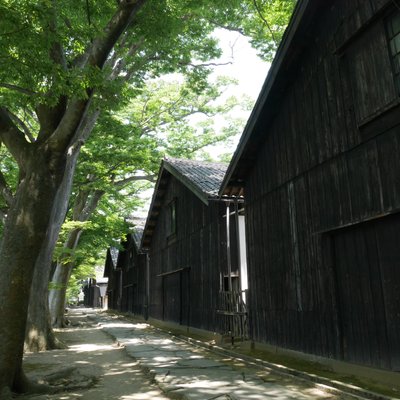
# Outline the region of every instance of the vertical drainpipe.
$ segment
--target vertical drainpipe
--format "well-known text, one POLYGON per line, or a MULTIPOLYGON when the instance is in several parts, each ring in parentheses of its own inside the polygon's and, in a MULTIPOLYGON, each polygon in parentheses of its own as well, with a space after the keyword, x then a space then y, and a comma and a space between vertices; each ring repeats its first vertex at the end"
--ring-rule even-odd
POLYGON ((145 253, 146 261, 146 268, 145 297, 145 306, 144 304, 145 309, 145 313, 144 317, 146 321, 148 320, 149 316, 149 311, 150 291, 150 257, 148 252, 145 253))
POLYGON ((121 312, 123 309, 123 271, 121 267, 120 271, 119 282, 119 287, 120 301, 119 308, 121 312))
POLYGON ((190 273, 191 269, 189 267, 187 270, 187 280, 188 278, 187 285, 187 293, 188 293, 187 297, 188 301, 187 314, 187 333, 189 333, 190 321, 191 303, 191 295, 190 297, 191 289, 190 285, 191 283, 191 277, 190 273))
POLYGON ((228 289, 230 293, 232 290, 232 285, 231 268, 232 270, 231 261, 230 240, 230 202, 227 202, 226 211, 226 220, 227 240, 227 256, 228 276, 228 289))
POLYGON ((239 290, 242 290, 241 283, 241 276, 242 270, 241 259, 240 242, 239 221, 239 220, 238 199, 236 197, 234 201, 235 222, 236 235, 237 245, 237 258, 239 273, 239 290))

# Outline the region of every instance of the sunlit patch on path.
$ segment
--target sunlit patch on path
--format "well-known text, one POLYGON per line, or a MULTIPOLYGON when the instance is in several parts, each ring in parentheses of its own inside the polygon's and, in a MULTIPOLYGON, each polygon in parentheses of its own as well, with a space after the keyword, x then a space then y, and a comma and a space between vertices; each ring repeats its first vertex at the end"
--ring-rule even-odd
POLYGON ((290 399, 307 400, 348 400, 356 398, 333 390, 322 385, 300 380, 288 375, 283 375, 269 369, 249 365, 241 360, 213 353, 154 328, 147 323, 133 323, 117 317, 91 310, 72 310, 70 316, 72 326, 58 332, 59 337, 68 344, 68 349, 26 355, 24 364, 26 372, 30 378, 52 386, 59 390, 57 394, 34 396, 20 396, 24 399, 41 400, 71 400, 75 399, 98 400, 157 400, 168 399, 191 400, 286 400, 290 399))
POLYGON ((355 397, 331 391, 321 385, 315 384, 279 374, 274 371, 252 367, 226 356, 220 356, 189 344, 151 327, 150 325, 127 322, 103 314, 98 316, 98 321, 102 326, 104 331, 113 337, 140 366, 143 370, 150 374, 159 387, 168 397, 176 399, 204 400, 223 399, 253 399, 257 400, 270 399, 278 400, 297 399, 304 400, 327 399, 354 399, 355 397))
POLYGON ((87 317, 86 310, 74 310, 69 316, 74 326, 58 332, 59 337, 68 344, 68 349, 26 355, 24 362, 24 367, 29 378, 50 385, 60 391, 56 394, 35 396, 31 395, 20 396, 21 399, 44 400, 73 400, 77 399, 98 400, 118 399, 125 400, 163 400, 167 398, 157 386, 151 383, 150 378, 138 367, 138 362, 127 356, 123 348, 117 346, 109 335, 105 334, 100 327, 87 317))

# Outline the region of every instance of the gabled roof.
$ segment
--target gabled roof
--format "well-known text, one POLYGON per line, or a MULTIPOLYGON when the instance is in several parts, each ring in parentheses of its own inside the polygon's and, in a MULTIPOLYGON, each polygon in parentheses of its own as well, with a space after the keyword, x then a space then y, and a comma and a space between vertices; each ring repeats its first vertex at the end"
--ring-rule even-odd
POLYGON ((170 158, 169 158, 164 160, 162 166, 186 186, 206 204, 208 203, 208 198, 213 197, 217 197, 219 189, 225 175, 228 165, 224 163, 209 162, 170 158))
POLYGON ((119 251, 116 247, 111 247, 107 249, 107 250, 104 273, 103 277, 110 277, 112 272, 116 269, 118 259, 119 251))
POLYGON ((140 246, 143 233, 144 227, 146 220, 146 218, 134 214, 127 217, 125 217, 125 222, 130 226, 130 231, 127 235, 125 239, 121 240, 121 244, 125 249, 130 248, 133 244, 137 252, 141 251, 140 250, 140 246))
POLYGON ((132 233, 132 238, 137 251, 139 251, 143 234, 144 228, 143 226, 136 226, 133 232, 132 233))
POLYGON ((285 93, 285 89, 293 80, 295 76, 293 72, 298 66, 295 62, 307 44, 307 35, 309 35, 309 26, 320 7, 331 7, 332 1, 325 0, 298 0, 288 27, 284 35, 255 105, 245 127, 237 148, 233 156, 220 189, 220 195, 233 195, 242 194, 245 176, 254 164, 260 145, 265 139, 270 121, 275 114, 285 93))
POLYGON ((110 253, 111 260, 113 264, 114 269, 117 263, 119 251, 116 247, 110 247, 109 251, 110 253))
POLYGON ((227 168, 227 164, 211 162, 188 160, 172 158, 167 158, 162 161, 157 180, 142 239, 142 247, 146 248, 150 245, 151 237, 162 205, 162 201, 167 185, 172 175, 198 197, 203 203, 208 204, 209 199, 218 197, 218 193, 227 168))
POLYGON ((121 245, 125 248, 121 252, 118 248, 114 247, 108 247, 107 252, 104 273, 104 277, 109 277, 113 271, 122 267, 118 263, 120 256, 122 257, 125 250, 133 245, 138 253, 139 252, 144 228, 143 226, 144 222, 143 218, 136 218, 128 220, 134 227, 131 233, 128 233, 126 239, 121 240, 121 245))

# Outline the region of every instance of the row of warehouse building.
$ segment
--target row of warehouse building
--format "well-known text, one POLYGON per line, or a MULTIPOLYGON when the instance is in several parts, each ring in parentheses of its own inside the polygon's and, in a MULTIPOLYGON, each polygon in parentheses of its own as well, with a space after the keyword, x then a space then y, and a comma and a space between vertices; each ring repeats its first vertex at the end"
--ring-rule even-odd
POLYGON ((163 159, 146 223, 127 236, 118 255, 112 248, 108 251, 105 272, 109 279, 107 292, 109 308, 129 312, 138 316, 244 339, 297 353, 394 372, 400 370, 400 29, 400 11, 392 0, 300 0, 234 155, 229 165, 176 159, 163 159))

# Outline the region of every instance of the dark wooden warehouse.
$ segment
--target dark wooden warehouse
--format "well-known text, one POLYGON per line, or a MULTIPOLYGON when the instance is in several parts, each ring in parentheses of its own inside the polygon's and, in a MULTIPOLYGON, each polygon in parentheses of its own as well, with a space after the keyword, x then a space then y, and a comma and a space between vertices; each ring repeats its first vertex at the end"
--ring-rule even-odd
POLYGON ((395 371, 400 371, 400 73, 400 12, 394 1, 384 0, 351 1, 347 0, 300 0, 224 180, 222 193, 232 196, 244 189, 248 262, 250 325, 252 338, 258 342, 343 361, 395 371))
POLYGON ((140 316, 146 316, 147 310, 146 287, 146 255, 140 251, 140 243, 142 236, 143 228, 136 225, 132 232, 127 234, 126 238, 121 241, 121 250, 110 248, 107 253, 104 276, 109 278, 107 291, 108 299, 108 308, 124 312, 128 312, 140 316))
POLYGON ((118 255, 119 251, 116 247, 111 247, 107 249, 104 271, 104 278, 108 278, 107 293, 107 304, 108 308, 118 310, 118 299, 120 296, 120 280, 119 276, 120 272, 117 268, 118 255))
POLYGON ((235 202, 228 198, 221 200, 216 196, 228 165, 224 164, 175 159, 167 159, 162 162, 142 240, 142 248, 148 250, 149 260, 149 289, 150 293, 149 316, 155 319, 214 332, 229 333, 233 336, 244 336, 245 313, 241 292, 247 288, 245 265, 239 260, 240 244, 245 240, 238 235, 239 229, 244 236, 244 229, 239 228, 239 217, 231 218, 231 214, 239 214, 240 200, 235 202), (234 297, 242 314, 227 316, 229 303, 234 297), (227 246, 227 225, 230 221, 229 230, 229 250, 227 246), (234 322, 235 328, 228 326, 234 322), (229 216, 228 222, 225 214, 229 216))

